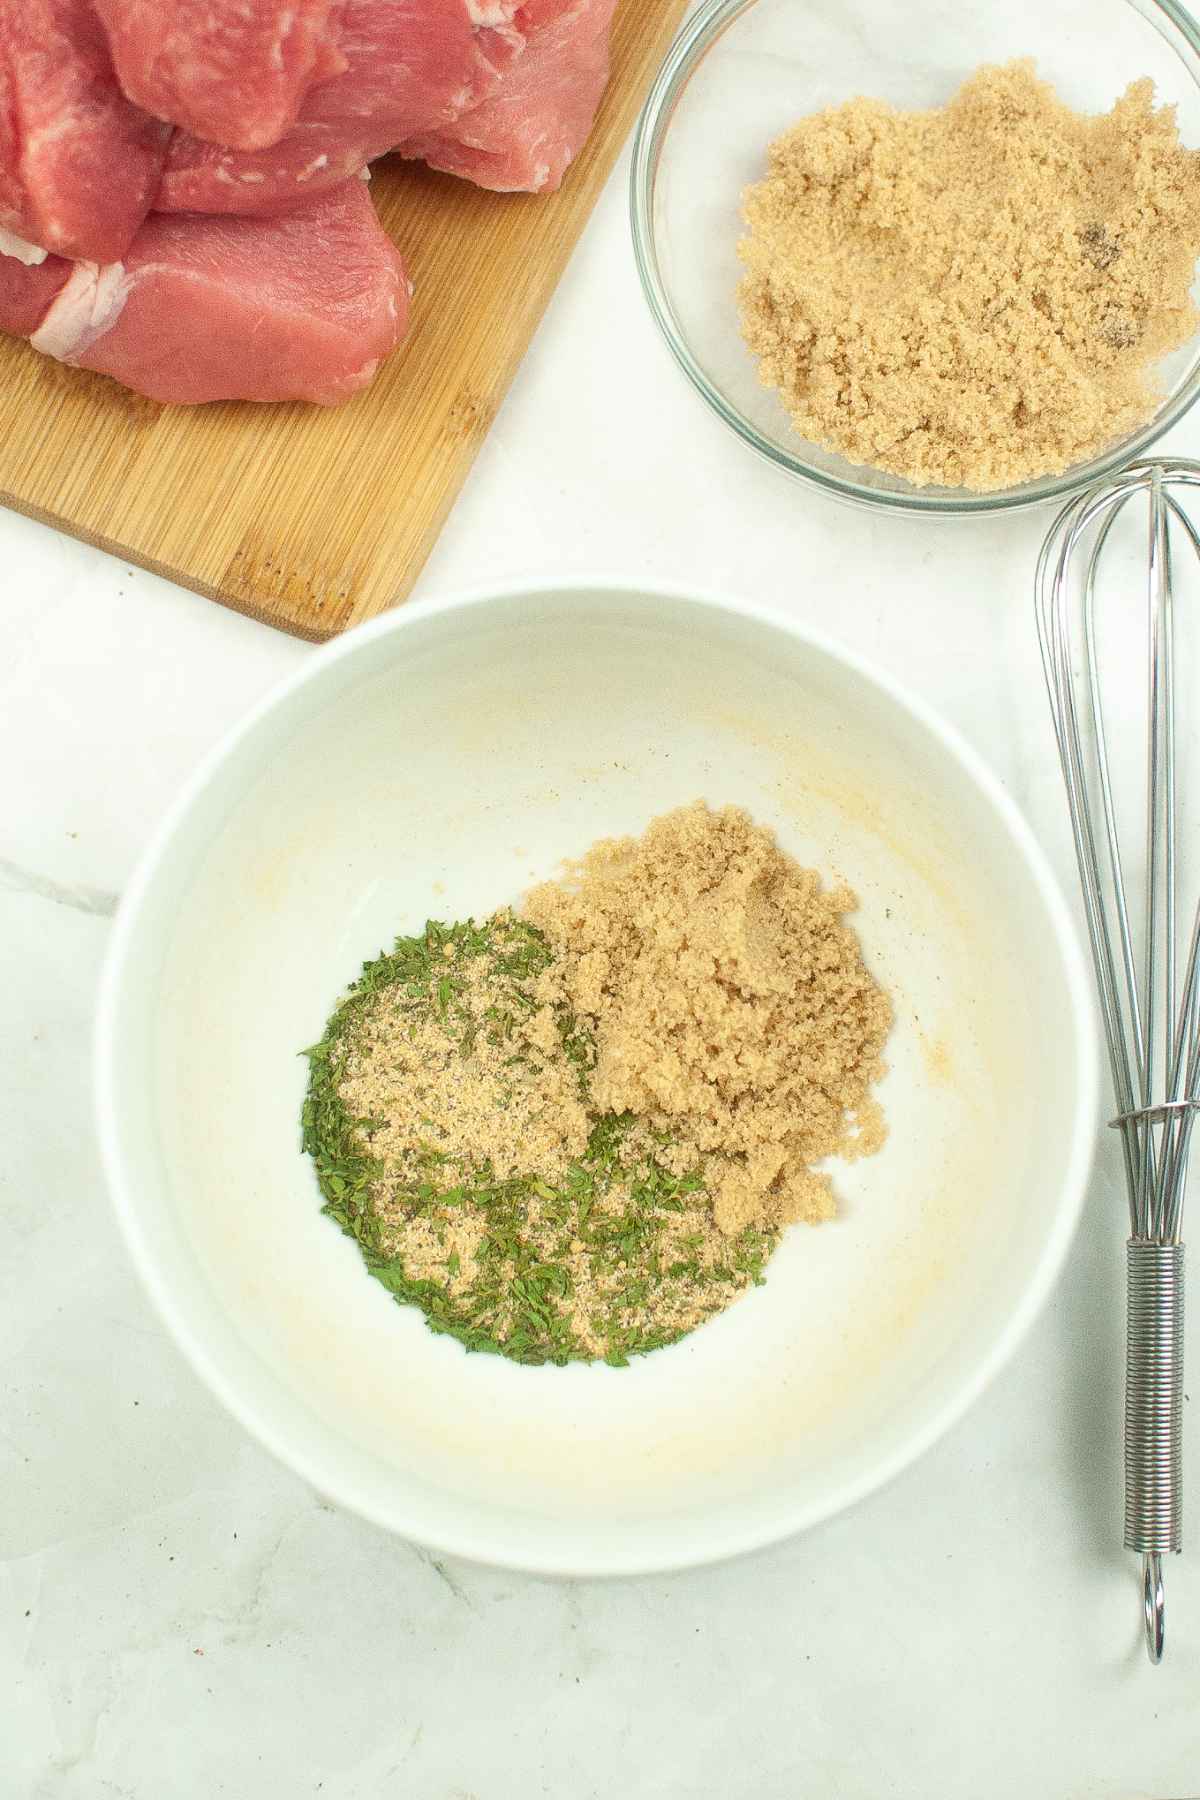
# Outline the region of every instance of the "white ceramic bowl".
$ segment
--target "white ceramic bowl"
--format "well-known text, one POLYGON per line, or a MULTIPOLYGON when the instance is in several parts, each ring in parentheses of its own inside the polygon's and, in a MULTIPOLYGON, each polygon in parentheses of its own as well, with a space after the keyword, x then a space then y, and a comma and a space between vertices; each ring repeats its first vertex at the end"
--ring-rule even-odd
POLYGON ((98 1034, 99 1120, 108 1172, 130 1248, 163 1316, 203 1378, 251 1432, 326 1494, 406 1536, 469 1557, 546 1572, 615 1573, 685 1566, 765 1544, 835 1512, 897 1472, 952 1423, 1010 1353, 1052 1287, 1085 1192, 1097 1103, 1097 1061, 1084 966, 1054 881, 1020 817, 968 749, 914 702, 834 648, 745 604, 629 588, 540 586, 393 614, 317 655, 205 762, 147 855, 121 911, 104 982, 98 1034), (833 1225, 789 1233, 762 1287, 687 1340, 628 1367, 521 1368, 436 1337, 365 1275, 355 1246, 323 1217, 297 1132, 309 1044, 360 963, 431 916, 485 915, 603 835, 640 830, 655 814, 698 797, 744 805, 795 854, 856 886, 866 955, 895 998, 897 1020, 883 1095, 892 1131, 884 1153, 836 1174, 843 1212, 833 1225))

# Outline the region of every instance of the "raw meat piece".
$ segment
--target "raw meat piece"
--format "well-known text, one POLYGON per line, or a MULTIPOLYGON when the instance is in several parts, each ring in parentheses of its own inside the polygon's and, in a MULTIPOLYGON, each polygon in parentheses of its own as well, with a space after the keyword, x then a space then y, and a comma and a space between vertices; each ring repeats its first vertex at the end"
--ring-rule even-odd
POLYGON ((181 132, 173 138, 155 205, 163 213, 193 212, 249 216, 273 216, 306 205, 313 197, 363 173, 368 163, 391 147, 389 131, 384 132, 382 141, 364 137, 365 124, 336 125, 300 122, 273 150, 248 152, 223 149, 181 132))
POLYGON ((337 11, 332 0, 203 0, 93 0, 108 35, 119 79, 126 94, 149 112, 214 142, 251 150, 271 145, 291 128, 310 85, 342 71, 346 65, 337 45, 337 11))
POLYGON ((533 32, 555 22, 565 14, 577 10, 577 0, 525 0, 520 9, 520 20, 527 36, 533 32))
POLYGON ((34 346, 75 365, 99 371, 160 402, 185 403, 235 398, 267 401, 297 399, 335 405, 369 383, 381 359, 401 341, 407 325, 409 290, 400 257, 378 223, 364 184, 354 180, 297 215, 271 221, 152 216, 143 227, 123 265, 49 263, 31 270, 11 260, 0 272, 0 324, 30 335, 34 346), (45 316, 29 330, 38 308, 45 316))
MULTIPOLYGON (((498 89, 525 46, 524 12, 517 14, 518 0, 348 0, 341 17, 339 43, 347 64, 345 73, 314 88, 305 101, 298 126, 272 148, 252 154, 214 147, 182 133, 173 142, 156 206, 161 210, 270 215, 297 205, 343 180, 409 137, 439 128, 498 89)), ((563 0, 540 0, 543 7, 563 0)))
POLYGON ((63 259, 51 256, 36 266, 25 265, 14 259, 0 256, 0 331, 20 337, 32 336, 70 276, 72 265, 63 259))
POLYGON ((369 122, 373 138, 391 131, 393 143, 452 119, 490 94, 525 47, 525 34, 514 21, 520 0, 346 0, 340 23, 339 44, 347 64, 344 73, 312 90, 300 114, 304 120, 341 124, 356 120, 369 122))
POLYGON ((105 262, 122 256, 146 214, 158 185, 167 145, 168 129, 129 103, 118 87, 103 34, 87 0, 0 0, 0 234, 0 250, 29 262, 40 261, 39 251, 105 262))
POLYGON ((506 76, 493 96, 437 132, 416 135, 401 146, 402 154, 497 191, 553 192, 590 131, 609 76, 609 36, 616 0, 576 0, 564 7, 559 0, 532 0, 521 16, 533 27, 524 55, 506 76))
POLYGON ((298 214, 271 221, 152 216, 138 237, 125 267, 132 286, 118 318, 102 337, 74 359, 160 401, 190 403, 223 398, 262 400, 303 399, 334 405, 370 383, 380 361, 403 339, 408 319, 409 287, 399 255, 378 222, 365 184, 354 180, 298 214))

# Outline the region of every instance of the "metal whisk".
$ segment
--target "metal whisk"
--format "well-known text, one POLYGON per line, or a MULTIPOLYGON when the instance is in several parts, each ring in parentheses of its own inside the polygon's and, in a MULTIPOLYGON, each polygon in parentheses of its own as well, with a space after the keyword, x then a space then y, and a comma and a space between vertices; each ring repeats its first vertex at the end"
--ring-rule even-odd
MULTIPOLYGON (((1125 1414, 1125 1546, 1142 1554, 1146 1640, 1151 1662, 1161 1661, 1164 1641, 1163 1554, 1181 1550, 1181 1449, 1184 1352, 1184 1250, 1180 1240, 1190 1136, 1200 1100, 1200 905, 1193 920, 1180 895, 1183 873, 1178 853, 1186 819, 1177 788, 1177 612, 1182 612, 1172 560, 1179 545, 1200 555, 1200 536, 1180 504, 1179 494, 1200 487, 1200 462, 1142 462, 1081 494, 1062 511, 1042 548, 1036 582, 1039 641, 1067 793, 1110 1061, 1130 1207, 1125 1414), (1149 747, 1144 796, 1133 808, 1117 805, 1124 754, 1105 714, 1113 664, 1101 665, 1101 617, 1127 628, 1144 606, 1144 693, 1149 747), (1098 593, 1098 574, 1114 527, 1127 506, 1144 502, 1148 518, 1148 581, 1136 612, 1125 594, 1112 615, 1098 593), (1132 869, 1145 856, 1144 912, 1134 906, 1132 869), (1135 834, 1125 816, 1140 813, 1135 834)), ((1122 655, 1118 672, 1137 681, 1137 668, 1122 655)))

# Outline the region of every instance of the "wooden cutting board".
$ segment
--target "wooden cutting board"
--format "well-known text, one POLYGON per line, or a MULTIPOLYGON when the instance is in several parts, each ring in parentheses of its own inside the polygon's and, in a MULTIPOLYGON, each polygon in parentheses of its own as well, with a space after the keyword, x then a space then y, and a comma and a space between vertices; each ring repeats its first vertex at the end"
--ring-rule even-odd
POLYGON ((594 132, 557 195, 495 196, 413 164, 382 164, 371 186, 382 220, 403 252, 416 287, 412 333, 367 392, 338 409, 238 404, 170 409, 128 393, 104 378, 60 366, 18 341, 0 337, 0 501, 279 628, 318 642, 405 599, 441 529, 685 10, 686 0, 621 0, 614 26, 612 80, 594 132))

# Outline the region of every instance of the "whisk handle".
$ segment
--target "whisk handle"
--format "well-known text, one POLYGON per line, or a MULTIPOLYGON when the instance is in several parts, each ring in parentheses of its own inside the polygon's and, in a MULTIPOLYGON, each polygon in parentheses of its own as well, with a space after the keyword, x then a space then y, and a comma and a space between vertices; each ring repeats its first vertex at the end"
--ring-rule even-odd
POLYGON ((1182 1418, 1184 1367, 1184 1246, 1131 1239, 1127 1244, 1127 1343, 1125 1405, 1125 1547, 1143 1554, 1147 1645, 1152 1662, 1161 1660, 1163 1640, 1162 1556, 1182 1548, 1182 1418))

